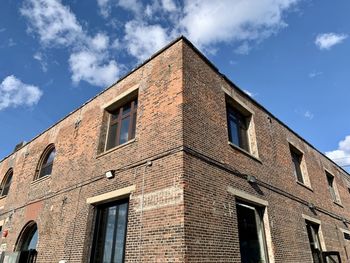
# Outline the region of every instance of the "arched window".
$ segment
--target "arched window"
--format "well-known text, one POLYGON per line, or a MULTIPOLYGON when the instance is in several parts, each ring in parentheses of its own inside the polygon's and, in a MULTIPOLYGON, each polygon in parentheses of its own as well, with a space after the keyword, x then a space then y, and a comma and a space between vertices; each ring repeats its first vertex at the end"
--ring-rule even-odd
POLYGON ((35 250, 37 249, 38 237, 38 229, 37 224, 33 221, 28 222, 21 232, 18 238, 15 250, 18 251, 24 251, 35 250))
POLYGON ((55 148, 53 144, 52 144, 48 146, 43 153, 38 164, 38 169, 37 167, 35 179, 37 179, 41 178, 45 176, 51 175, 53 164, 55 158, 56 152, 55 148))
POLYGON ((11 167, 5 175, 0 187, 0 197, 5 196, 8 194, 12 180, 13 175, 13 171, 11 167))

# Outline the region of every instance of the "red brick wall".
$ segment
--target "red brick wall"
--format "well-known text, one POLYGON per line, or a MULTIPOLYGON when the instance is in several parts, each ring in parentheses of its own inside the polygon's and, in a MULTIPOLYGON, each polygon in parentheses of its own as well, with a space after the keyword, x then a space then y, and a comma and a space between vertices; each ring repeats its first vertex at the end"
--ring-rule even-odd
POLYGON ((113 86, 42 134, 0 163, 0 180, 11 166, 15 172, 8 197, 0 199, 0 220, 5 219, 4 229, 9 229, 9 235, 0 242, 7 245, 6 251, 13 251, 19 233, 29 220, 36 220, 39 230, 38 263, 57 262, 63 259, 69 262, 88 262, 91 250, 95 207, 86 203, 87 198, 133 185, 137 188, 130 196, 125 262, 240 262, 235 197, 228 191, 228 187, 239 189, 269 202, 268 211, 275 262, 292 263, 311 263, 311 257, 303 214, 311 216, 322 222, 322 230, 327 249, 340 251, 343 262, 347 262, 343 240, 339 228, 347 228, 337 217, 350 218, 350 198, 347 188, 349 181, 336 166, 277 120, 242 92, 235 89, 236 96, 253 110, 259 156, 258 160, 228 145, 224 88, 229 89, 235 88, 212 67, 184 40, 179 40, 113 86), (101 106, 135 85, 139 85, 136 137, 134 141, 105 153, 100 154, 101 144, 100 135, 104 133, 106 116, 101 106), (312 190, 296 183, 290 157, 288 140, 304 152, 312 190), (36 166, 44 149, 51 143, 55 143, 57 154, 51 176, 33 182, 36 166), (334 204, 330 198, 324 168, 333 173, 341 198, 343 207, 334 204), (116 170, 116 177, 108 181, 103 174, 110 169, 116 170), (257 176, 258 184, 252 185, 247 182, 246 175, 257 176), (306 206, 307 202, 313 202, 318 208, 316 215, 306 206), (76 120, 81 120, 80 125, 75 127, 76 120), (147 161, 152 161, 152 165, 147 167, 147 161))
POLYGON ((241 91, 237 89, 202 58, 189 46, 185 44, 183 53, 184 61, 184 145, 193 150, 185 155, 185 235, 188 252, 185 257, 190 262, 240 262, 235 201, 235 197, 227 191, 227 186, 242 190, 269 202, 267 209, 269 217, 275 262, 312 263, 303 213, 320 220, 327 250, 340 251, 343 262, 348 262, 343 245, 344 240, 339 228, 347 228, 342 221, 329 215, 330 214, 350 219, 350 195, 347 189, 349 182, 348 177, 330 161, 319 153, 241 91), (225 93, 222 88, 229 90, 233 89, 238 99, 254 112, 254 119, 259 156, 258 160, 229 145, 226 118, 225 93), (312 190, 297 183, 293 171, 289 147, 289 141, 303 151, 311 183, 312 190), (328 188, 325 172, 325 168, 333 173, 341 197, 343 208, 332 202, 328 188), (252 185, 247 182, 244 175, 254 175, 258 180, 258 184, 252 185), (314 215, 304 201, 314 203, 319 209, 314 215))

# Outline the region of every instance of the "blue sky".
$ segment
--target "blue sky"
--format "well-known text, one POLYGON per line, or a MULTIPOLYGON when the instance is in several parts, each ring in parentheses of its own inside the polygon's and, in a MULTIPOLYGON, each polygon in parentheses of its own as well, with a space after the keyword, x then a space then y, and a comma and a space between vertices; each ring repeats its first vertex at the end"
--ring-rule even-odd
POLYGON ((350 165, 350 127, 349 123, 350 71, 350 1, 338 0, 336 4, 327 0, 188 0, 184 1, 174 0, 89 0, 62 1, 56 0, 3 0, 0 12, 0 120, 1 126, 0 159, 9 154, 19 141, 28 141, 111 84, 173 39, 182 34, 195 44, 217 67, 235 83, 313 145, 343 166, 350 165))

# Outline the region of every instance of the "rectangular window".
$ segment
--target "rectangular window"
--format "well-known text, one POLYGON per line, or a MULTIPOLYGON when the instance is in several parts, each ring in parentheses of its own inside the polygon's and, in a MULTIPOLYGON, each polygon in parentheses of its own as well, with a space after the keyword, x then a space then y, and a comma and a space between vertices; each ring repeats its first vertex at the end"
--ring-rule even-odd
POLYGON ((266 246, 265 233, 262 217, 263 217, 264 209, 243 203, 237 202, 236 208, 237 210, 237 216, 239 237, 241 260, 242 263, 250 263, 252 262, 267 263, 268 261, 266 246))
POLYGON ((290 146, 290 151, 293 164, 294 172, 296 178, 299 182, 304 184, 303 174, 302 173, 301 166, 303 155, 301 152, 291 145, 290 146))
POLYGON ((314 263, 322 263, 322 252, 321 245, 319 237, 319 225, 316 224, 309 221, 306 221, 306 225, 307 233, 309 241, 311 251, 314 263))
POLYGON ((115 203, 99 206, 97 207, 97 211, 95 231, 91 260, 92 263, 124 263, 124 256, 127 226, 128 204, 128 200, 124 200, 115 203))
POLYGON ((327 172, 326 173, 328 185, 329 190, 333 201, 336 202, 338 201, 334 186, 334 176, 327 172))
POLYGON ((137 109, 137 97, 122 106, 110 112, 108 134, 106 146, 106 151, 114 147, 122 144, 134 138, 135 136, 136 121, 137 109))
POLYGON ((232 106, 228 104, 227 105, 227 117, 228 129, 229 141, 233 144, 247 151, 249 151, 248 133, 248 118, 239 111, 232 106))

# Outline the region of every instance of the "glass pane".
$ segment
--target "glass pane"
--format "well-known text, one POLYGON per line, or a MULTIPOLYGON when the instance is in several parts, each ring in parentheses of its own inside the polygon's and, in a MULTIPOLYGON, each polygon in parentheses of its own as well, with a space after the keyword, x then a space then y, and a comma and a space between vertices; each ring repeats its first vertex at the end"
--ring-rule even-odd
POLYGON ((44 164, 42 167, 40 171, 39 178, 40 178, 44 176, 51 175, 52 169, 53 164, 52 163, 47 165, 46 163, 46 167, 44 164))
POLYGON ((32 249, 36 249, 37 245, 38 237, 38 231, 36 228, 35 232, 34 232, 32 237, 28 246, 28 250, 32 249))
POLYGON ((8 194, 12 180, 12 171, 7 177, 5 183, 4 183, 2 191, 1 196, 4 196, 8 194))
POLYGON ((129 133, 130 116, 128 117, 127 117, 122 120, 120 133, 119 144, 122 144, 128 141, 129 133))
POLYGON ((236 145, 239 146, 239 128, 237 120, 234 116, 230 114, 228 119, 229 133, 229 138, 230 142, 231 142, 236 145))
POLYGON ((262 253, 261 249, 264 248, 264 244, 261 244, 259 238, 258 233, 262 231, 262 230, 258 228, 258 223, 256 219, 256 212, 254 208, 246 207, 248 206, 237 204, 237 212, 239 233, 239 237, 241 257, 241 262, 244 263, 262 263, 267 261, 264 257, 264 253, 262 253))
POLYGON ((56 152, 54 148, 49 154, 44 164, 48 164, 53 162, 55 157, 56 152))
POLYGON ((103 258, 103 262, 112 262, 112 258, 114 238, 114 230, 116 221, 116 212, 117 208, 118 207, 115 206, 108 208, 107 223, 105 232, 104 249, 103 258))
POLYGON ((129 113, 131 109, 131 102, 127 103, 127 104, 123 106, 123 113, 121 114, 125 115, 129 113))
POLYGON ((128 205, 127 203, 126 203, 119 206, 119 210, 117 228, 114 259, 113 262, 116 263, 121 263, 123 262, 124 252, 125 241, 126 231, 126 224, 128 205))
POLYGON ((29 229, 26 229, 23 237, 24 239, 21 247, 21 251, 27 251, 30 249, 36 249, 37 245, 38 237, 38 230, 36 224, 34 225, 29 227, 29 229))
POLYGON ((119 116, 120 109, 118 109, 118 110, 113 112, 112 114, 111 112, 111 118, 110 116, 112 122, 113 121, 114 121, 118 119, 118 114, 119 116))
POLYGON ((116 124, 112 125, 111 125, 109 129, 108 135, 107 146, 106 148, 107 150, 112 148, 116 146, 116 142, 117 132, 118 125, 116 124))
POLYGON ((115 204, 109 207, 105 207, 99 208, 99 220, 97 221, 96 230, 97 231, 94 242, 94 252, 91 259, 91 262, 98 263, 124 263, 124 252, 127 220, 128 204, 127 202, 124 202, 120 204, 115 204))

